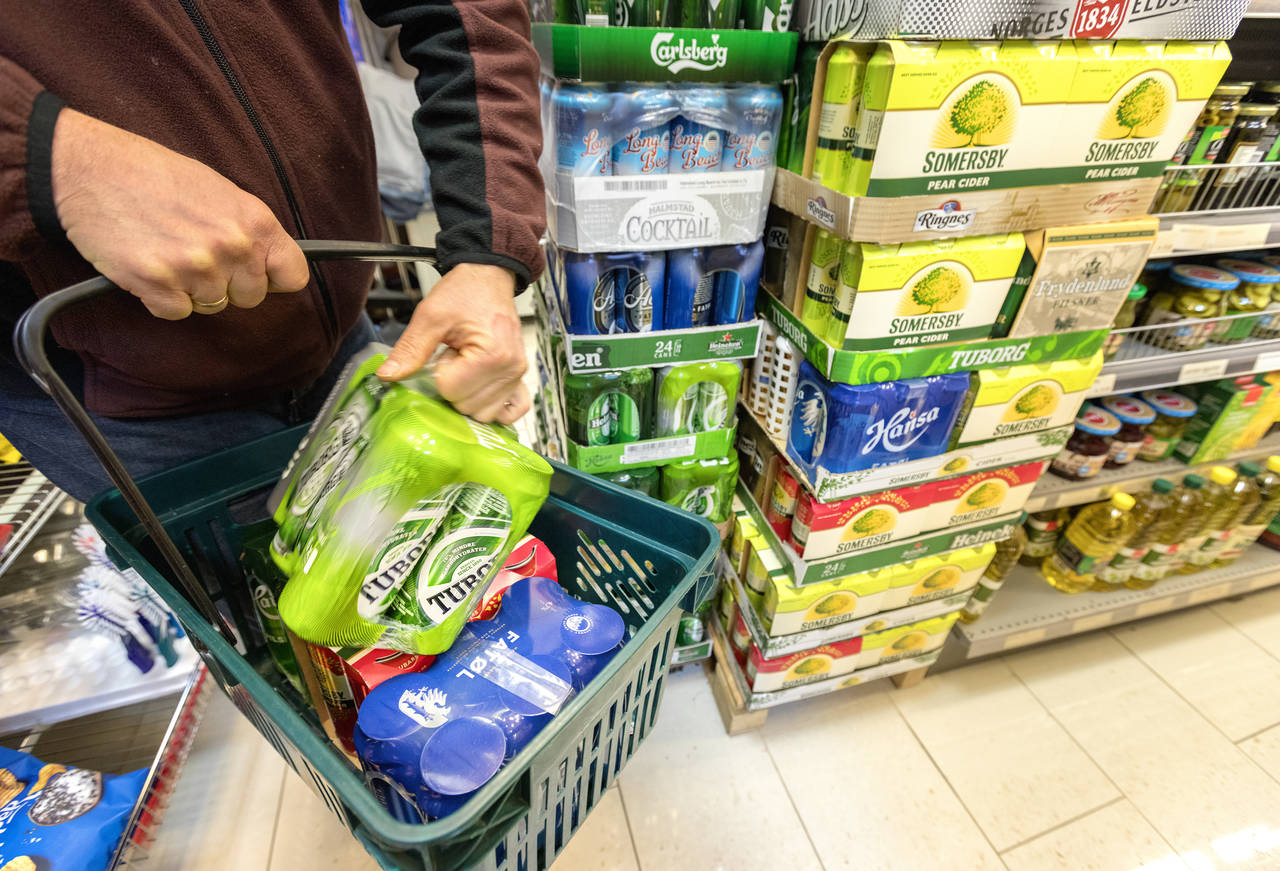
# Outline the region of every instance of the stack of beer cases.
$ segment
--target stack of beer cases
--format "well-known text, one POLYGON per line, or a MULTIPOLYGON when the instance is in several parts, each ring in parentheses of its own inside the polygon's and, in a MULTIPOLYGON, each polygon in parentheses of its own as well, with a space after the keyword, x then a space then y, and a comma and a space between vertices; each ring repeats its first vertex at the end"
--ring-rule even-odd
MULTIPOLYGON (((775 186, 759 310, 766 319, 761 349, 745 388, 737 437, 741 471, 739 541, 727 560, 722 618, 742 668, 736 673, 751 707, 762 707, 930 664, 1000 541, 1016 526, 1035 482, 1073 430, 1073 421, 1102 367, 1101 347, 1153 244, 1158 223, 1145 214, 1162 171, 1230 62, 1224 43, 1068 39, 1042 42, 866 41, 838 38, 816 51, 801 46, 796 82, 812 81, 807 139, 792 150, 775 186)), ((912 0, 871 6, 872 37, 897 36, 912 0)), ((986 38, 963 21, 930 13, 940 37, 986 38)), ((1189 15, 1194 36, 1227 36, 1240 18, 1225 24, 1189 15)))
POLYGON ((542 58, 544 149, 542 164, 548 199, 547 275, 539 299, 539 418, 546 453, 592 473, 725 524, 737 474, 733 437, 743 363, 756 354, 761 327, 754 308, 763 258, 762 232, 774 175, 783 104, 778 83, 791 71, 796 41, 774 0, 712 4, 693 0, 657 5, 612 2, 605 12, 563 4, 534 11, 558 20, 536 23, 534 37, 542 58), (681 27, 658 28, 663 20, 675 20, 681 27))

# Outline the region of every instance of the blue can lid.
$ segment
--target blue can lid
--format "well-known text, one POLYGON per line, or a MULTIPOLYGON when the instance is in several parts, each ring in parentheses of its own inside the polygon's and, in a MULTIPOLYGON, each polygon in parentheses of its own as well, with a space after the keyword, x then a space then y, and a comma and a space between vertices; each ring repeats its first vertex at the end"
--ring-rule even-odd
POLYGON ((1162 272, 1170 269, 1173 265, 1173 260, 1148 260, 1143 267, 1143 271, 1158 272, 1162 272))
POLYGON ((491 779, 501 766, 506 752, 506 738, 501 728, 489 720, 477 717, 464 717, 449 722, 437 729, 428 739, 421 753, 420 764, 424 783, 432 790, 443 795, 462 795, 478 789, 491 779))
POLYGON ((1215 261, 1215 265, 1219 268, 1230 272, 1242 281, 1251 283, 1264 284, 1280 283, 1280 270, 1266 264, 1252 261, 1233 258, 1221 258, 1215 261))
POLYGON ((1170 270, 1171 279, 1183 285, 1196 288, 1223 291, 1231 290, 1238 286, 1240 282, 1236 276, 1226 270, 1194 264, 1179 264, 1170 270))
POLYGON ((614 649, 622 639, 626 629, 625 623, 620 615, 611 608, 589 603, 584 603, 564 616, 561 625, 561 639, 566 647, 588 655, 599 655, 614 649))
POLYGON ((1154 407, 1160 414, 1175 418, 1188 418, 1194 415, 1198 409, 1195 402, 1184 396, 1175 392, 1161 389, 1143 391, 1140 395, 1143 401, 1154 407))
POLYGON ((1108 411, 1090 403, 1086 403, 1076 418, 1075 423, 1075 428, 1086 433, 1101 436, 1108 436, 1117 434, 1121 427, 1120 421, 1108 411))

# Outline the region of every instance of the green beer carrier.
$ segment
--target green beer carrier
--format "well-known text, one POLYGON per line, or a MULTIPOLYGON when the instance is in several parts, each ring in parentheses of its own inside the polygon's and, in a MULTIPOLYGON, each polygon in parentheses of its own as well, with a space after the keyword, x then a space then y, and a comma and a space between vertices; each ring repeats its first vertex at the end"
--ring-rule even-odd
MULTIPOLYGON (((628 625, 627 640, 612 660, 542 731, 459 810, 437 821, 417 825, 398 821, 373 797, 360 771, 330 742, 311 706, 272 665, 267 644, 257 623, 251 589, 238 560, 245 531, 267 516, 265 499, 303 436, 304 427, 287 430, 135 482, 48 361, 43 336, 58 311, 119 289, 101 276, 47 296, 26 312, 15 332, 15 346, 25 369, 54 399, 85 438, 118 488, 96 496, 86 510, 117 563, 134 569, 172 607, 217 683, 246 717, 384 868, 423 871, 547 869, 655 725, 683 605, 691 609, 710 594, 708 567, 720 540, 714 526, 702 519, 566 467, 555 465, 548 498, 528 529, 558 556, 563 581, 574 597, 616 609, 628 625), (571 573, 583 544, 607 552, 627 552, 650 573, 639 581, 648 594, 632 596, 616 583, 603 594, 571 573)), ((342 242, 301 242, 309 260, 432 261, 433 249, 342 242)))

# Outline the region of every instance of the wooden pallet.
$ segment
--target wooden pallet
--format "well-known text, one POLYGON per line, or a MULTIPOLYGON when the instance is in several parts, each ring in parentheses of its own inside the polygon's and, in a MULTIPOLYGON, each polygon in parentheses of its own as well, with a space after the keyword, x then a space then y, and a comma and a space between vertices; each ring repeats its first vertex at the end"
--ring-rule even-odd
MULTIPOLYGON (((746 707, 746 701, 738 684, 730 670, 739 668, 723 630, 714 616, 707 623, 713 646, 713 657, 703 663, 722 722, 728 735, 732 736, 761 729, 767 719, 768 709, 749 711, 746 707)), ((927 666, 889 676, 897 688, 908 688, 916 685, 924 679, 928 670, 927 666)))

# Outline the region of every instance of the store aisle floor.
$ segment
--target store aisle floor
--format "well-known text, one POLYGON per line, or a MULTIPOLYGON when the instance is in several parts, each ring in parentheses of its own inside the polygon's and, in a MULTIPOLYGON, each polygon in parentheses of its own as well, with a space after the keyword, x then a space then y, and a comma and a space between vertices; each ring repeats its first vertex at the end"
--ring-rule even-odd
MULTIPOLYGON (((658 727, 554 866, 554 871, 811 871, 913 871, 936 868, 951 871, 1258 871, 1280 867, 1280 589, 1080 637, 938 675, 907 691, 884 681, 772 710, 763 730, 729 739, 724 733, 704 674, 695 666, 670 677, 658 727)), ((374 871, 376 866, 220 695, 214 699, 148 867, 211 871, 234 866, 240 871, 374 871)))

